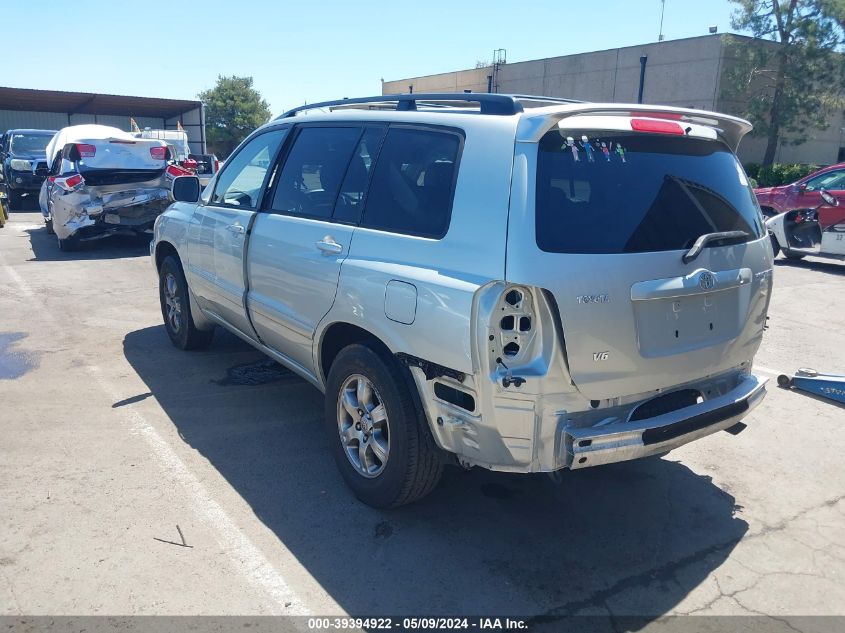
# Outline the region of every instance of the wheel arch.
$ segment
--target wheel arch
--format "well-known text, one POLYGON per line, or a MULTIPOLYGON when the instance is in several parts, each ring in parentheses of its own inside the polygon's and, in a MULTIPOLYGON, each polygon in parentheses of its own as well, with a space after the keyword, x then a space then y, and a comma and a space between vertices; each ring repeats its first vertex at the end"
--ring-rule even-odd
POLYGON ((177 248, 170 241, 162 240, 156 245, 155 252, 155 262, 156 270, 160 271, 162 263, 167 256, 174 256, 181 266, 182 264, 181 258, 177 248))
POLYGON ((364 328, 345 321, 336 321, 326 326, 320 334, 316 354, 318 376, 324 385, 326 384, 331 365, 342 349, 351 344, 366 342, 392 354, 390 348, 379 336, 364 328))

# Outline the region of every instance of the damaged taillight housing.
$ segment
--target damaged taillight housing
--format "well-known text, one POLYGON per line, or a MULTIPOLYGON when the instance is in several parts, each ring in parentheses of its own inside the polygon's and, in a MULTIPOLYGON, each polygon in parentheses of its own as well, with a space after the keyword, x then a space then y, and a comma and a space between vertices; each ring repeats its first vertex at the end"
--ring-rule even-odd
POLYGON ((537 315, 533 295, 529 288, 522 286, 505 286, 502 291, 492 317, 490 340, 493 359, 497 364, 507 367, 513 364, 526 361, 536 352, 533 347, 537 315))
POLYGON ((151 157, 156 160, 166 160, 167 156, 167 146, 154 146, 149 149, 151 157))
POLYGON ((72 192, 84 185, 84 178, 79 174, 75 174, 67 177, 56 177, 54 176, 49 179, 54 185, 66 192, 72 192))

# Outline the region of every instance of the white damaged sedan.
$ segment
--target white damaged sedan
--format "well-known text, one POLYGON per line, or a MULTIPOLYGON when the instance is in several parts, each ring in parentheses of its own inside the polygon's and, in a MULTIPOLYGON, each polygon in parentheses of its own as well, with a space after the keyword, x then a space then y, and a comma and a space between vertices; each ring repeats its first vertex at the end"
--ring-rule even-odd
POLYGON ((170 204, 169 191, 171 178, 190 173, 170 163, 169 150, 165 142, 157 139, 140 139, 113 127, 98 125, 77 125, 61 129, 47 146, 47 156, 51 160, 49 174, 40 191, 39 202, 49 232, 56 234, 60 250, 71 250, 83 241, 94 240, 117 234, 150 234, 155 220, 170 204))

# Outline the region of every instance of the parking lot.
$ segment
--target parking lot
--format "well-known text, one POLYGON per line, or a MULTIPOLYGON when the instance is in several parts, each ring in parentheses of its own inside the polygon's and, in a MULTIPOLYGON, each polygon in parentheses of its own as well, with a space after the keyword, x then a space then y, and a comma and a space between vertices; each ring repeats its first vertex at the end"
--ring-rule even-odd
MULTIPOLYGON (((323 435, 321 394, 303 381, 265 362, 258 352, 220 330, 210 350, 187 354, 172 347, 161 324, 156 281, 145 243, 121 238, 93 244, 75 253, 60 253, 37 211, 15 213, 0 234, 0 535, 0 614, 358 614, 473 614, 505 612, 524 616, 710 614, 845 615, 845 408, 770 384, 768 397, 752 414, 742 435, 719 433, 660 458, 568 473, 559 478, 450 470, 435 493, 413 506, 380 513, 359 503, 340 480, 323 435)), ((813 260, 790 262, 777 259, 768 335, 757 357, 758 371, 769 377, 805 366, 842 374, 845 369, 845 264, 813 260)))

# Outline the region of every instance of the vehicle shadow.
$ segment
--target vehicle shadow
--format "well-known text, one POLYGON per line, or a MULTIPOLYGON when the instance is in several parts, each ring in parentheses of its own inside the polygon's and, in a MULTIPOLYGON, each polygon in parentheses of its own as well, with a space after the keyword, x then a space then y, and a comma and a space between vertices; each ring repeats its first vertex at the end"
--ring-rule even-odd
POLYGON ((559 619, 573 614, 658 616, 669 612, 727 558, 749 527, 735 515, 735 499, 705 476, 669 459, 654 459, 565 473, 557 483, 545 475, 511 475, 476 469, 466 472, 450 467, 435 492, 416 504, 390 511, 376 511, 358 502, 346 488, 327 449, 329 438, 322 422, 322 395, 306 382, 277 367, 275 375, 262 355, 220 329, 209 351, 186 353, 173 349, 161 325, 131 332, 124 339, 125 356, 188 444, 202 454, 333 599, 352 615, 458 615, 511 614, 537 618, 531 630, 555 630, 559 619))
POLYGON ((841 262, 827 260, 811 259, 791 260, 784 258, 778 258, 773 261, 776 267, 800 268, 838 275, 845 275, 845 262, 841 262))
POLYGON ((46 227, 30 228, 24 230, 29 236, 33 257, 28 261, 48 261, 91 260, 125 258, 149 256, 149 250, 150 236, 112 236, 104 239, 82 242, 78 245, 76 250, 68 252, 60 251, 56 237, 47 233, 46 227))
POLYGON ((40 211, 38 200, 38 192, 25 194, 18 204, 13 209, 8 206, 7 207, 10 213, 10 215, 19 212, 40 211))

